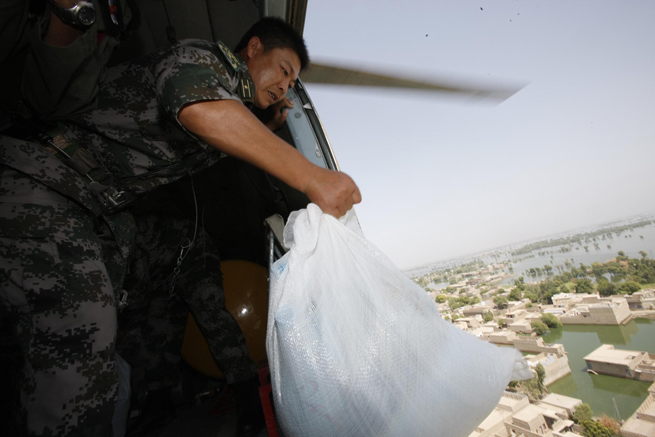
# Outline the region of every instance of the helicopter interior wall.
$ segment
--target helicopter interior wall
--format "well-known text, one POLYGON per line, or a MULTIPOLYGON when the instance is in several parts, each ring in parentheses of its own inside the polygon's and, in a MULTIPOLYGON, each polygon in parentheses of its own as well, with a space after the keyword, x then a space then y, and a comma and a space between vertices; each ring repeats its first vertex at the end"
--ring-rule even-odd
POLYGON ((193 38, 203 39, 212 41, 221 40, 230 48, 234 48, 242 36, 260 17, 260 11, 256 1, 248 0, 184 0, 128 0, 128 4, 135 13, 128 38, 120 44, 113 55, 109 65, 113 65, 141 57, 162 48, 170 46, 172 41, 193 38))
MULTIPOLYGON (((199 223, 216 243, 222 260, 238 259, 251 261, 268 267, 267 232, 263 220, 274 214, 280 214, 286 221, 290 212, 306 207, 309 202, 307 196, 253 166, 235 158, 226 157, 210 168, 192 178, 187 177, 175 183, 165 187, 166 193, 190 219, 194 219, 196 200, 198 204, 199 223)), ((288 134, 288 129, 284 128, 279 135, 284 139, 288 134)))

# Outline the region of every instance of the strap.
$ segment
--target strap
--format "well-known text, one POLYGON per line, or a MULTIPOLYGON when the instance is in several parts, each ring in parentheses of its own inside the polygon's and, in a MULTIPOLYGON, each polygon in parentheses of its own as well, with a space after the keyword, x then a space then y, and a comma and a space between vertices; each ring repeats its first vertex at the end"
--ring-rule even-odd
POLYGON ((79 174, 38 145, 30 142, 0 135, 0 163, 30 176, 57 192, 78 202, 91 211, 96 217, 104 214, 104 208, 93 194, 89 191, 86 183, 79 174))
MULTIPOLYGON (((34 120, 27 120, 16 117, 12 120, 18 131, 23 133, 23 137, 28 139, 35 138, 49 154, 87 180, 87 188, 101 205, 105 214, 113 214, 127 207, 135 198, 128 192, 116 190, 112 185, 112 179, 108 172, 95 160, 91 154, 74 140, 66 139, 58 125, 51 125, 46 132, 40 123, 34 120)), ((42 180, 36 177, 37 180, 42 180)))

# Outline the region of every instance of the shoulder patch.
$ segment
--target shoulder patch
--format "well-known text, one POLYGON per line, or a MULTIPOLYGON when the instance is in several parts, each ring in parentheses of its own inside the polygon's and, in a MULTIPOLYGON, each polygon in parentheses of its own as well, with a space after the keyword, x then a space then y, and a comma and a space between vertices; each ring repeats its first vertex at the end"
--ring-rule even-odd
POLYGON ((230 66, 237 72, 243 70, 243 65, 232 52, 220 39, 217 43, 219 49, 230 66))

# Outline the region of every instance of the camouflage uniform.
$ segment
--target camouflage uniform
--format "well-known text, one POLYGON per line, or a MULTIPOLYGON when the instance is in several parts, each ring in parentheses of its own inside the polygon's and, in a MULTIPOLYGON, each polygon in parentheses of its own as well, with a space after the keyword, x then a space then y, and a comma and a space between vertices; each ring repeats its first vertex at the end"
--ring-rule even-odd
MULTIPOLYGON (((177 119, 178 112, 187 104, 202 101, 227 99, 250 103, 254 95, 254 87, 245 63, 239 56, 231 53, 223 44, 197 40, 185 40, 170 49, 163 50, 140 60, 110 69, 98 95, 98 109, 73 117, 74 124, 69 128, 98 158, 114 177, 118 188, 135 194, 144 193, 185 176, 208 168, 224 155, 200 141, 184 129, 177 119)), ((132 302, 129 316, 120 319, 143 320, 144 324, 135 331, 142 334, 139 341, 133 329, 126 338, 126 359, 134 366, 145 365, 152 370, 156 363, 169 370, 171 363, 178 360, 188 309, 193 313, 228 381, 233 383, 256 375, 256 368, 248 356, 244 338, 232 316, 225 310, 218 254, 209 238, 205 238, 202 247, 197 240, 187 259, 196 257, 204 262, 187 261, 192 268, 187 278, 180 277, 176 289, 186 306, 168 298, 168 283, 161 279, 171 275, 180 251, 182 239, 192 240, 194 225, 180 216, 169 213, 162 219, 147 211, 138 215, 139 230, 136 250, 149 255, 148 266, 132 268, 137 278, 125 287, 129 293, 146 296, 150 306, 132 302), (162 353, 161 338, 166 338, 170 347, 162 353), (210 258, 216 260, 210 267, 199 269, 210 258)), ((170 208, 165 201, 153 203, 152 211, 170 208)))
POLYGON ((75 172, 38 145, 5 137, 0 137, 0 237, 0 296, 3 315, 9 315, 26 362, 21 397, 23 408, 23 427, 32 435, 108 435, 115 402, 117 383, 114 355, 116 329, 115 290, 120 290, 135 228, 131 214, 123 213, 102 217, 102 207, 85 188, 86 182, 75 172))
MULTIPOLYGON (((116 374, 114 354, 116 330, 116 295, 123 287, 126 263, 134 244, 135 223, 130 213, 107 214, 87 187, 87 181, 39 145, 0 135, 0 218, 2 222, 0 244, 0 294, 5 312, 11 316, 26 360, 24 385, 21 393, 25 420, 32 435, 108 435, 116 394, 116 374)), ((112 186, 138 195, 210 166, 222 155, 192 136, 177 122, 177 113, 185 104, 206 100, 234 99, 243 101, 253 97, 254 87, 244 62, 221 45, 198 41, 184 41, 168 50, 162 51, 136 62, 111 69, 99 91, 97 109, 58 125, 66 140, 80 143, 112 176, 112 186)), ((167 319, 181 320, 188 308, 168 299, 167 286, 140 275, 162 278, 171 271, 180 249, 180 238, 191 229, 181 221, 170 221, 148 214, 139 217, 138 253, 148 255, 127 282, 136 309, 147 310, 147 323, 139 326, 148 333, 127 332, 126 344, 162 340, 179 344, 185 324, 174 325, 167 319), (170 231, 171 245, 159 246, 162 230, 170 231)), ((196 244, 183 264, 176 289, 196 317, 208 339, 214 356, 225 370, 228 381, 244 380, 255 373, 237 324, 224 307, 217 257, 214 250, 201 251, 196 244)), ((144 346, 132 358, 152 364, 176 360, 179 349, 160 357, 146 353, 157 349, 144 346)))

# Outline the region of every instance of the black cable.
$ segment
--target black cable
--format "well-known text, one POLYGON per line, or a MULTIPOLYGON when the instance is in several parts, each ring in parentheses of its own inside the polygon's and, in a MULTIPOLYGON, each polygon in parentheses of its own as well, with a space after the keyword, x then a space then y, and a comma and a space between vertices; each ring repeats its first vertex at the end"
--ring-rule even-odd
POLYGON ((164 7, 166 17, 168 22, 168 26, 166 28, 166 35, 168 40, 171 45, 174 45, 177 41, 176 32, 173 26, 172 26, 166 4, 166 0, 162 0, 162 3, 164 7))

